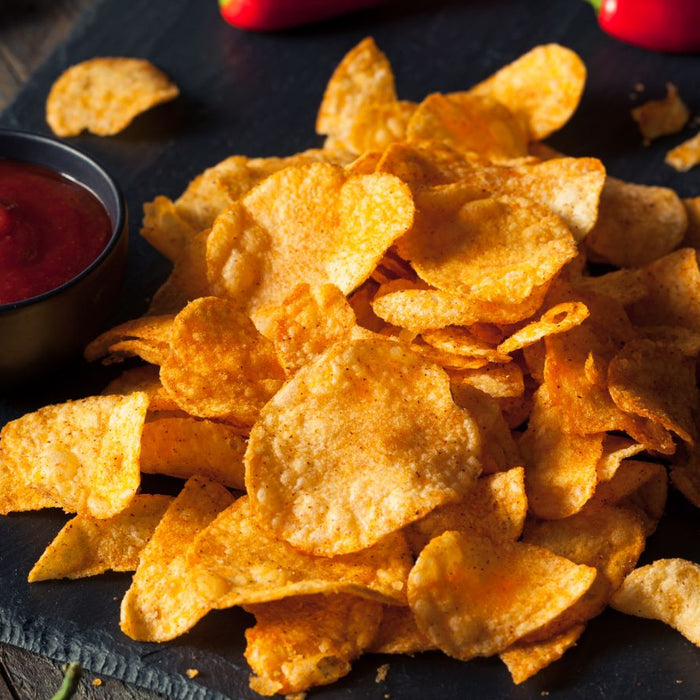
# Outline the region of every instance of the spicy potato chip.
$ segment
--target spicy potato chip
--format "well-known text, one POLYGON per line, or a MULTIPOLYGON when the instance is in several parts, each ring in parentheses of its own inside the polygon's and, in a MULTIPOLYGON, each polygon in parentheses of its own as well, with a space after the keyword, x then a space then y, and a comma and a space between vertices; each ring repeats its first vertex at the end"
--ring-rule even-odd
POLYGON ((334 595, 298 596, 279 601, 246 606, 247 610, 255 616, 257 624, 246 630, 247 644, 245 656, 255 675, 250 680, 251 688, 262 695, 286 694, 304 691, 311 686, 327 685, 346 675, 351 670, 351 662, 370 645, 379 627, 382 615, 382 604, 347 595, 334 595))
POLYGON ((98 519, 88 515, 77 515, 66 524, 47 548, 29 573, 28 578, 29 582, 51 579, 69 578, 73 579, 96 575, 108 571, 133 571, 137 568, 140 555, 171 501, 172 497, 161 495, 137 495, 124 510, 109 518, 98 519))
POLYGON ((88 361, 93 361, 103 358, 103 362, 112 362, 121 360, 124 356, 137 355, 151 364, 162 364, 169 351, 173 315, 160 315, 137 318, 114 327, 103 333, 95 339, 85 348, 84 355, 88 361))
POLYGON ((576 564, 541 547, 520 542, 499 541, 498 556, 494 556, 492 539, 477 534, 449 531, 432 540, 423 550, 409 576, 408 597, 419 627, 448 655, 463 660, 499 653, 530 633, 544 626, 581 598, 591 586, 596 575, 596 569, 576 564))
POLYGON ((127 369, 110 382, 105 387, 101 394, 127 394, 135 392, 145 392, 148 396, 148 407, 149 413, 160 411, 178 411, 179 407, 166 392, 159 379, 159 367, 152 365, 144 365, 127 369))
POLYGON ((512 304, 522 302, 537 288, 547 283, 576 252, 574 239, 562 221, 542 206, 526 199, 508 196, 483 198, 472 200, 455 192, 450 186, 422 193, 416 198, 417 212, 413 227, 398 243, 399 253, 407 259, 425 282, 443 290, 472 295, 487 302, 512 304))
POLYGON ((29 504, 22 503, 27 486, 42 492, 52 505, 59 505, 67 512, 75 512, 99 518, 109 518, 123 510, 133 499, 140 484, 139 457, 142 431, 148 404, 148 395, 136 392, 125 396, 97 396, 44 407, 6 424, 0 434, 0 474, 22 475, 21 481, 12 476, 5 480, 5 487, 16 486, 20 491, 9 488, 0 493, 0 513, 30 509, 35 503, 36 497, 32 491, 28 492, 29 504))
POLYGON ((667 97, 657 100, 650 100, 631 110, 631 115, 638 125, 646 146, 658 137, 679 132, 684 127, 690 116, 690 111, 679 95, 677 87, 671 83, 667 83, 667 97))
POLYGON ((146 60, 126 57, 98 57, 74 65, 65 70, 52 86, 46 105, 46 119, 54 134, 62 137, 75 136, 85 129, 99 135, 113 135, 127 127, 136 116, 156 105, 176 98, 180 90, 162 71, 146 60))
POLYGON ((261 408, 281 386, 284 375, 271 342, 258 333, 251 320, 236 309, 235 304, 216 297, 202 297, 188 305, 173 321, 170 352, 161 367, 160 378, 165 388, 180 407, 195 416, 224 419, 238 425, 247 426, 254 423, 261 408))
POLYGON ((480 472, 481 435, 475 419, 452 402, 447 374, 396 342, 381 340, 360 340, 335 346, 302 369, 268 402, 251 432, 246 458, 246 485, 254 509, 275 534, 301 550, 330 556, 360 550, 444 503, 460 500, 480 472))
POLYGON ((270 176, 217 218, 212 227, 207 246, 208 276, 214 292, 234 299, 242 309, 250 313, 267 304, 279 304, 300 282, 316 286, 331 282, 347 294, 366 280, 387 249, 408 229, 413 220, 414 206, 410 191, 398 178, 387 174, 347 175, 340 167, 319 163, 307 166, 290 167, 270 176))
POLYGON ((225 487, 200 477, 195 477, 187 482, 180 493, 169 506, 143 551, 130 587, 122 600, 120 626, 123 632, 133 639, 144 641, 165 641, 185 632, 211 609, 210 602, 200 595, 193 579, 188 574, 186 556, 187 548, 199 531, 205 527, 234 500, 225 487))
POLYGON ((274 535, 267 526, 261 523, 251 508, 250 495, 240 498, 217 518, 194 541, 189 557, 191 577, 196 580, 199 593, 214 607, 220 608, 274 601, 298 595, 346 593, 389 604, 406 604, 406 581, 411 564, 410 550, 402 533, 393 533, 373 545, 359 552, 331 557, 315 556, 296 549, 274 535))
POLYGON ((638 568, 630 573, 612 599, 611 606, 623 613, 662 621, 678 631, 695 645, 700 647, 700 624, 698 614, 700 603, 700 565, 681 559, 660 559, 650 564, 638 568))
POLYGON ((535 47, 471 89, 470 94, 487 95, 502 103, 521 120, 531 140, 542 140, 560 128, 567 122, 578 106, 586 82, 586 67, 575 52, 558 44, 548 44, 535 47))
POLYGON ((665 162, 679 172, 686 172, 700 163, 700 132, 694 136, 686 140, 668 152, 665 158, 665 162))
POLYGON ((419 630, 411 607, 393 605, 384 607, 379 629, 371 646, 370 651, 374 653, 389 654, 413 654, 424 651, 433 650, 437 648, 427 635, 419 630))

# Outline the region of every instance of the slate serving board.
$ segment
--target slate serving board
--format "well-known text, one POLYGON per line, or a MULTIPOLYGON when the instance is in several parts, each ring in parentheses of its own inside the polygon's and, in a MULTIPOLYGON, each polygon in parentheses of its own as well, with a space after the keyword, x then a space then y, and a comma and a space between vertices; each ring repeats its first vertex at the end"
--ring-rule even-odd
MULTIPOLYGON (((362 38, 371 34, 392 61, 400 98, 418 100, 432 91, 463 90, 537 44, 557 41, 579 52, 589 68, 589 81, 576 117, 549 142, 568 154, 599 156, 613 175, 641 183, 673 186, 682 196, 700 195, 700 171, 679 175, 663 164, 665 151, 692 133, 692 128, 644 148, 628 109, 645 99, 663 96, 667 80, 675 83, 695 114, 700 111, 700 57, 651 54, 614 41, 599 31, 592 10, 582 0, 473 0, 469 1, 407 0, 310 28, 271 35, 242 33, 220 20, 214 0, 105 0, 86 13, 67 42, 57 50, 0 117, 0 125, 48 133, 43 106, 50 84, 66 66, 96 55, 128 55, 149 58, 171 75, 181 87, 182 97, 141 117, 122 134, 108 139, 87 135, 69 140, 101 161, 116 177, 126 194, 131 214, 130 264, 120 306, 110 324, 140 315, 170 266, 138 236, 142 203, 161 193, 175 198, 195 174, 233 153, 257 156, 290 154, 322 143, 313 130, 316 110, 329 76, 341 57, 362 38)), ((0 518, 0 639, 61 661, 77 660, 94 672, 119 678, 172 698, 256 698, 248 688, 243 632, 250 619, 238 609, 213 613, 181 640, 161 645, 132 643, 118 629, 119 602, 130 581, 127 575, 109 575, 78 582, 25 583, 28 570, 67 518, 62 513, 50 511, 0 518), (201 671, 194 681, 183 674, 189 667, 201 671)), ((367 656, 356 663, 350 676, 331 687, 312 691, 315 698, 540 698, 695 698, 700 688, 700 651, 664 625, 607 611, 591 623, 578 644, 564 658, 521 686, 513 686, 507 671, 497 658, 461 663, 437 653, 408 657, 367 656), (377 666, 389 662, 387 680, 375 683, 377 666)), ((12 395, 0 397, 0 424, 41 406, 98 392, 116 372, 78 360, 12 395)), ((700 515, 673 493, 665 520, 649 542, 643 562, 663 556, 682 556, 700 562, 700 515)))

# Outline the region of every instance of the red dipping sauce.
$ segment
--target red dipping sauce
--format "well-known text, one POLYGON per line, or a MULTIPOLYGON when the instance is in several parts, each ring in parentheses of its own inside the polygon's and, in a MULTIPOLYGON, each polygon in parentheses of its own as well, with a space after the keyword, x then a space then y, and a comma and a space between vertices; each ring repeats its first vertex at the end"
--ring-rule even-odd
POLYGON ((105 248, 111 236, 112 224, 105 207, 94 194, 85 187, 46 167, 9 159, 0 159, 0 305, 27 299, 54 289, 76 276, 91 264, 105 248))

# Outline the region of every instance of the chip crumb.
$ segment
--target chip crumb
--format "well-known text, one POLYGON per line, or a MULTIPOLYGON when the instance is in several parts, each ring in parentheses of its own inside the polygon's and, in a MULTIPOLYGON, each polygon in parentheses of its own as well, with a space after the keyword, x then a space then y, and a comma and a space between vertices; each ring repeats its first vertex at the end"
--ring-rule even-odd
POLYGON ((102 679, 98 678, 96 678, 92 681, 92 685, 96 687, 97 687, 101 686, 103 682, 102 679))
POLYGON ((665 162, 679 172, 686 172, 700 163, 700 132, 694 136, 686 140, 668 152, 665 159, 665 162))
POLYGON ((193 679, 199 675, 199 670, 194 668, 190 668, 186 669, 185 674, 189 677, 187 678, 193 679))
POLYGON ((307 696, 307 692, 297 692, 299 693, 294 693, 285 695, 285 700, 305 700, 307 696))
POLYGON ((683 684, 684 681, 681 679, 677 679, 676 682, 676 684, 683 684))
POLYGON ((550 692, 546 690, 542 690, 544 691, 541 691, 540 695, 543 697, 549 696, 550 692))
POLYGON ((631 110, 631 116, 637 122, 643 138, 644 145, 649 145, 651 141, 659 137, 680 132, 687 123, 690 116, 690 111, 679 95, 677 87, 671 83, 667 83, 667 94, 665 98, 658 100, 650 100, 631 110))
POLYGON ((375 679, 375 683, 381 683, 385 681, 387 677, 390 665, 389 663, 381 664, 377 669, 377 671, 375 679))

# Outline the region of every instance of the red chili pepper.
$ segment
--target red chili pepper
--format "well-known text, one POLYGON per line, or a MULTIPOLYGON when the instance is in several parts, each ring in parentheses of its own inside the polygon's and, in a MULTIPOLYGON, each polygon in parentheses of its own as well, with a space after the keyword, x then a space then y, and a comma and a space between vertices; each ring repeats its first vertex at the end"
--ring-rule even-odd
POLYGON ((599 23, 603 30, 619 40, 644 48, 662 52, 683 53, 700 51, 700 0, 589 0, 596 10, 599 23))
POLYGON ((241 29, 260 31, 271 31, 285 29, 323 20, 346 13, 378 5, 384 0, 219 0, 221 14, 227 22, 241 29))

